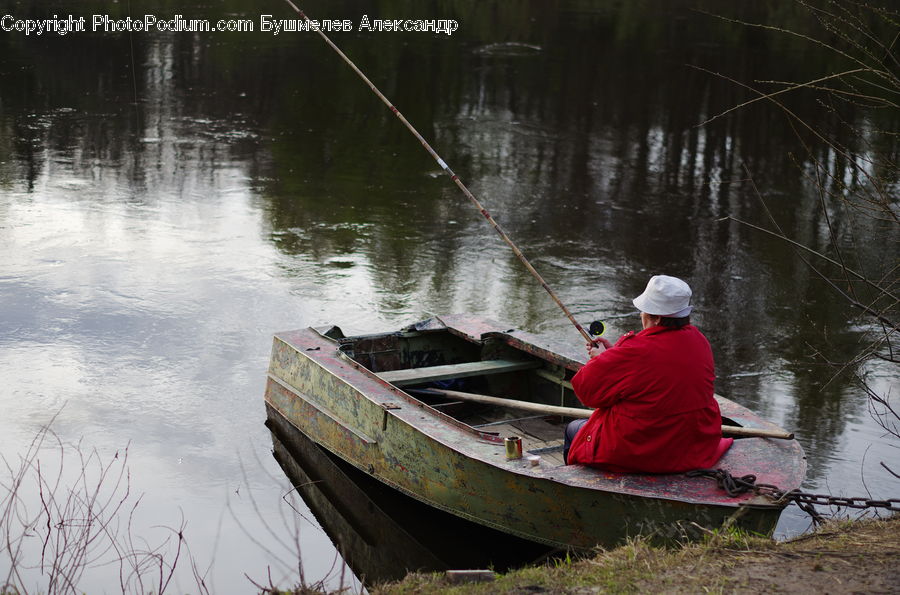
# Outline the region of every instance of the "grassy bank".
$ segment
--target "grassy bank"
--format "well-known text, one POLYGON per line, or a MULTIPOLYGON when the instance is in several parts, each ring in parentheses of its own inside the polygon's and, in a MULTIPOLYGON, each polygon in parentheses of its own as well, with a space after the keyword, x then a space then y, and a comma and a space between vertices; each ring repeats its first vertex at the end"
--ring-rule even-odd
POLYGON ((443 574, 411 574, 402 581, 372 589, 373 594, 454 593, 586 593, 619 592, 716 593, 805 592, 835 593, 900 591, 900 515, 891 519, 878 521, 832 522, 815 533, 782 543, 760 538, 724 534, 711 536, 705 543, 688 545, 674 550, 661 549, 637 542, 599 553, 595 557, 518 570, 498 577, 491 582, 452 585, 443 574))

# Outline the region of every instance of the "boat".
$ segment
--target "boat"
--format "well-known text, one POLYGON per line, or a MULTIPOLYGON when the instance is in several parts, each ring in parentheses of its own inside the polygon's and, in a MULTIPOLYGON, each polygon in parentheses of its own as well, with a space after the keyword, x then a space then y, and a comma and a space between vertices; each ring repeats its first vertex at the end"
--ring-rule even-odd
MULTIPOLYGON (((750 492, 731 497, 711 479, 680 474, 624 474, 578 465, 565 465, 561 454, 564 425, 582 409, 570 381, 585 359, 528 332, 472 315, 460 314, 430 318, 397 331, 346 337, 337 325, 275 334, 265 394, 268 423, 291 425, 316 444, 384 484, 432 507, 517 537, 562 549, 579 550, 613 546, 638 535, 671 542, 694 538, 726 524, 770 536, 786 503, 750 492)), ((736 476, 755 475, 757 481, 788 491, 798 488, 805 477, 806 463, 801 446, 793 439, 742 437, 740 433, 780 435, 785 431, 735 402, 717 395, 725 427, 734 428, 735 443, 716 465, 736 476)))

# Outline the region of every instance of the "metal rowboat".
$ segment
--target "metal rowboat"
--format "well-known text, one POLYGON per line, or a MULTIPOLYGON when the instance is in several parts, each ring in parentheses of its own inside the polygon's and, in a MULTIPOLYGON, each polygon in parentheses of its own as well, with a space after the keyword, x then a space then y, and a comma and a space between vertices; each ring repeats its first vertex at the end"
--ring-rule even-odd
MULTIPOLYGON (((583 358, 549 347, 539 337, 484 319, 462 314, 426 320, 397 332, 347 337, 336 327, 285 332, 275 336, 265 397, 269 422, 292 425, 317 444, 380 481, 431 506, 515 536, 561 548, 587 549, 596 545, 611 546, 633 535, 652 535, 665 540, 685 539, 728 522, 760 534, 770 534, 785 504, 748 493, 731 499, 709 479, 672 475, 621 474, 562 463, 561 440, 566 418, 519 411, 506 407, 449 398, 440 389, 567 407, 579 406, 569 380, 583 364, 583 358), (521 437, 525 458, 509 460, 503 439, 510 436, 521 437)), ((717 465, 736 475, 755 474, 760 483, 774 484, 787 491, 799 487, 807 469, 802 449, 796 441, 740 437, 717 465)), ((717 395, 725 424, 764 430, 781 430, 742 406, 717 395)))

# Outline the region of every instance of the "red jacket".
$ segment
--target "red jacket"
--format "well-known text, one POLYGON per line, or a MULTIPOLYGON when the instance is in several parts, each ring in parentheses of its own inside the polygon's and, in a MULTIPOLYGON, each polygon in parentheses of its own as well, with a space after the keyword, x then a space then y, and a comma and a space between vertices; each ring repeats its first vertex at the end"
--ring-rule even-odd
POLYGON ((657 326, 625 335, 611 348, 596 356, 580 369, 572 381, 576 395, 585 405, 596 409, 575 437, 569 451, 568 462, 596 466, 610 471, 629 472, 671 473, 712 466, 732 443, 731 439, 722 439, 720 410, 713 396, 714 362, 708 341, 696 327, 689 325, 679 329, 657 326))

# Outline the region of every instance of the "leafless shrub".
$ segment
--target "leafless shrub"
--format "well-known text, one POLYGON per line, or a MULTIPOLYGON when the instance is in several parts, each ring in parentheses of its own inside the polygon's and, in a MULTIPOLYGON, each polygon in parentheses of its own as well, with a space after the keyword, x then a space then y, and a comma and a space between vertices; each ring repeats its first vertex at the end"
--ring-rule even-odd
MULTIPOLYGON (((809 31, 778 24, 748 22, 714 16, 747 27, 764 30, 815 46, 831 57, 832 70, 805 82, 762 80, 743 82, 721 73, 695 67, 750 91, 752 98, 704 121, 701 126, 753 103, 767 102, 782 112, 800 142, 801 153, 789 156, 818 196, 818 208, 827 231, 827 252, 795 241, 783 231, 754 185, 753 190, 761 202, 770 224, 768 229, 732 217, 728 218, 790 243, 803 261, 839 299, 857 308, 871 330, 854 354, 840 356, 830 355, 826 345, 814 348, 816 357, 832 366, 836 374, 850 373, 867 396, 871 415, 888 434, 900 440, 900 417, 890 385, 879 389, 866 373, 870 363, 898 366, 900 359, 897 346, 900 263, 895 257, 900 236, 900 164, 897 152, 899 132, 895 129, 900 109, 900 62, 897 51, 900 40, 900 13, 889 5, 855 1, 797 0, 811 23, 809 31), (788 96, 804 92, 803 101, 814 102, 832 123, 830 133, 789 107, 788 96), (848 244, 856 248, 867 246, 886 257, 862 270, 846 252, 848 244)), ((885 469, 896 477, 897 472, 881 462, 885 469)))
POLYGON ((127 447, 107 458, 95 449, 87 449, 81 444, 65 445, 47 424, 38 432, 25 452, 12 461, 0 457, 0 552, 0 593, 77 593, 87 572, 100 569, 117 576, 118 586, 123 593, 167 592, 179 562, 187 555, 199 593, 208 593, 204 578, 195 565, 184 536, 185 521, 176 528, 167 527, 168 537, 154 545, 135 537, 132 531, 135 512, 142 498, 132 494, 127 447))

